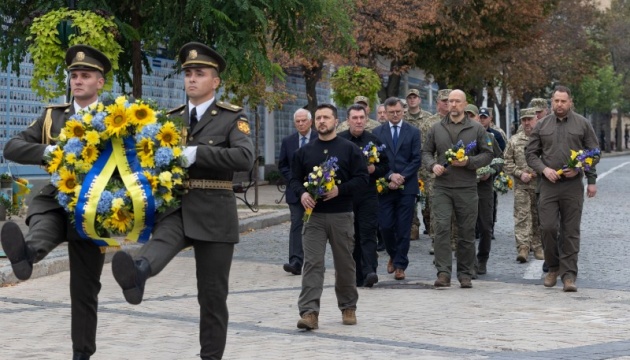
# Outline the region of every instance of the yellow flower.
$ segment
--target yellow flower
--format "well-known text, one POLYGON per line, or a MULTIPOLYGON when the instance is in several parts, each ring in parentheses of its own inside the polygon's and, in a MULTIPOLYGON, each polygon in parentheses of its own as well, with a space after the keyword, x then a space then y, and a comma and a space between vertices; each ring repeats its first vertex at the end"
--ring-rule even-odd
POLYGON ((324 186, 326 190, 327 191, 331 191, 333 188, 335 184, 335 182, 333 181, 329 181, 325 183, 324 186))
POLYGON ((148 155, 140 153, 138 155, 140 159, 140 163, 142 167, 149 168, 153 168, 155 167, 155 163, 154 158, 152 155, 148 155))
POLYGON ((69 164, 75 164, 77 160, 76 155, 73 153, 67 153, 65 156, 65 161, 69 164))
POLYGON ((457 151, 456 156, 456 157, 458 160, 462 160, 464 158, 465 154, 465 150, 462 148, 461 148, 457 151))
POLYGON ((83 122, 87 124, 91 124, 91 121, 93 117, 91 114, 92 113, 87 113, 83 115, 83 122))
POLYGON ((147 171, 144 171, 143 173, 146 178, 151 186, 152 190, 152 192, 155 192, 157 190, 159 182, 157 177, 153 176, 152 174, 147 171))
POLYGON ((147 138, 143 138, 136 144, 136 148, 139 155, 142 154, 148 156, 152 156, 153 154, 154 143, 151 139, 147 138))
POLYGON ((126 118, 126 114, 124 106, 116 104, 113 104, 107 107, 107 111, 109 112, 109 115, 105 117, 106 132, 111 136, 123 136, 127 134, 128 119, 126 118))
POLYGON ((382 193, 383 189, 383 186, 379 184, 378 186, 377 184, 377 191, 378 193, 382 193))
POLYGON ((57 171, 58 168, 62 161, 64 153, 62 149, 58 148, 56 148, 51 154, 51 159, 49 163, 48 164, 47 170, 49 173, 53 173, 57 171))
POLYGON ((177 166, 174 166, 171 170, 172 173, 175 174, 183 175, 184 172, 182 168, 177 166))
POLYGON ((172 122, 169 121, 164 124, 156 136, 156 140, 160 141, 160 145, 164 147, 168 146, 172 147, 177 145, 179 143, 180 139, 175 126, 172 122))
POLYGON ((132 222, 132 215, 127 209, 123 208, 117 208, 119 209, 114 209, 112 214, 104 223, 105 226, 114 228, 121 233, 126 233, 131 228, 132 222))
POLYGON ((573 160, 576 159, 576 158, 578 154, 578 152, 573 150, 571 150, 571 157, 569 157, 573 160))
POLYGON ((174 147, 173 149, 173 153, 174 157, 178 157, 182 155, 182 148, 180 147, 174 147))
POLYGON ((82 154, 83 160, 84 158, 85 163, 90 164, 94 163, 98 158, 99 152, 97 148, 93 145, 86 145, 83 149, 82 154))
POLYGON ((120 96, 115 99, 115 104, 121 107, 124 107, 124 105, 127 100, 125 96, 120 96))
POLYGON ((590 157, 589 157, 585 159, 585 163, 590 166, 592 165, 593 161, 594 160, 590 157))
POLYGON ((161 185, 169 189, 169 193, 172 186, 172 173, 171 173, 167 171, 160 173, 158 177, 161 185))
POLYGON ((172 201, 173 199, 172 193, 169 191, 164 194, 162 194, 162 196, 163 200, 167 203, 172 201))
POLYGON ((126 111, 127 117, 131 123, 137 125, 141 127, 155 121, 155 113, 148 105, 144 104, 139 104, 135 103, 130 106, 126 111))
POLYGON ((95 130, 90 130, 85 133, 85 134, 84 138, 88 144, 93 145, 98 145, 100 142, 100 133, 95 130))
POLYGON ((59 170, 59 174, 60 178, 58 185, 58 190, 65 193, 74 193, 75 189, 77 185, 75 172, 71 171, 64 167, 59 170))
POLYGON ((68 120, 64 128, 64 132, 67 138, 71 138, 75 137, 80 138, 84 137, 85 129, 80 121, 74 120, 68 120))
POLYGON ((75 186, 74 195, 71 201, 69 202, 67 206, 70 211, 74 211, 74 210, 76 207, 77 203, 81 190, 81 185, 77 185, 75 186))

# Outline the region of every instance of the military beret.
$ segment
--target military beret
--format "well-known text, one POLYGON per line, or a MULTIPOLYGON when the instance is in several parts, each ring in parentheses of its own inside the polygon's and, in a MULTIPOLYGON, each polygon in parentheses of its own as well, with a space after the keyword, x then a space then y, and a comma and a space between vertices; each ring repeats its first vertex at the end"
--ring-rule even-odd
POLYGON ((546 99, 540 98, 535 98, 531 100, 529 104, 529 108, 534 108, 535 110, 533 111, 540 111, 544 110, 548 108, 548 104, 546 99))
POLYGON ((184 45, 183 45, 179 52, 179 60, 182 66, 182 69, 205 67, 211 67, 216 69, 219 73, 225 70, 226 64, 225 59, 213 49, 201 43, 195 42, 190 42, 184 45))
POLYGON ((479 114, 479 110, 478 107, 473 104, 469 104, 465 106, 464 112, 471 112, 475 115, 477 115, 479 114))
POLYGON ((419 97, 420 97, 420 93, 418 89, 412 89, 414 88, 410 89, 409 89, 406 95, 406 99, 407 98, 411 95, 415 95, 419 97))
POLYGON ((520 115, 519 119, 534 117, 536 117, 536 109, 534 108, 525 108, 520 110, 520 115))
POLYGON ((99 71, 104 75, 108 73, 111 69, 111 62, 102 52, 92 47, 85 45, 76 45, 71 47, 67 50, 65 59, 68 71, 77 70, 82 70, 99 71))
POLYGON ((438 91, 438 100, 448 100, 448 97, 452 91, 452 89, 442 89, 438 91))
POLYGON ((367 97, 358 95, 354 99, 354 103, 364 103, 365 105, 369 105, 369 99, 367 97))

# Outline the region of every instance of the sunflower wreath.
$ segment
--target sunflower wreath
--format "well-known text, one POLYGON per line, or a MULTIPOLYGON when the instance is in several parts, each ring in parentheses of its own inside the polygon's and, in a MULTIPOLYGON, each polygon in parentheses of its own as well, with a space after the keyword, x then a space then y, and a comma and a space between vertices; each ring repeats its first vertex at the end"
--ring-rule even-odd
POLYGON ((47 154, 47 170, 51 175, 51 181, 58 189, 57 200, 66 211, 80 236, 95 242, 100 246, 119 246, 118 240, 108 237, 114 235, 124 235, 126 240, 145 243, 150 235, 156 214, 178 204, 178 195, 185 176, 185 158, 182 154, 180 126, 167 118, 163 111, 156 110, 155 105, 143 100, 130 101, 121 95, 109 106, 100 102, 86 110, 71 116, 60 133, 55 148, 47 154))

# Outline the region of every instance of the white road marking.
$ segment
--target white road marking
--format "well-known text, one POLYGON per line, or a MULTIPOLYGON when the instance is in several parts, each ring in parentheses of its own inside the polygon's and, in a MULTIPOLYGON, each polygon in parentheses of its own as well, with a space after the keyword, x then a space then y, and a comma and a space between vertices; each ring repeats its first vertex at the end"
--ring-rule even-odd
POLYGON ((597 179, 598 181, 602 179, 606 176, 624 166, 630 164, 630 162, 626 162, 614 167, 607 171, 601 174, 601 176, 599 173, 597 179))

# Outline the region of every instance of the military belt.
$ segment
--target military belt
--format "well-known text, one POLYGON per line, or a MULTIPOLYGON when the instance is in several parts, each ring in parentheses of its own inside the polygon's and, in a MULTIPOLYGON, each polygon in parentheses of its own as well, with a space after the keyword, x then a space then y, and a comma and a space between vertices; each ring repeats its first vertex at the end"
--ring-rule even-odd
POLYGON ((190 179, 185 181, 184 182, 184 187, 188 189, 212 189, 229 190, 233 190, 233 185, 231 181, 210 180, 204 179, 190 179))

